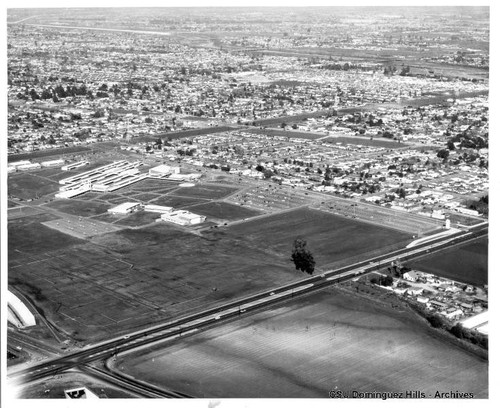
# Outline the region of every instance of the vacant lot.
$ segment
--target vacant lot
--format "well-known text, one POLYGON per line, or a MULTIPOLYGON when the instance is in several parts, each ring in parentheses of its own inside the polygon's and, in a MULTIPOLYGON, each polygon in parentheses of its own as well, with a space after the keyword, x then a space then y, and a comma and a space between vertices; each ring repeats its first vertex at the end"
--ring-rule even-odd
POLYGON ((24 174, 9 175, 8 180, 8 194, 12 196, 26 200, 44 196, 48 194, 56 192, 59 188, 59 184, 33 174, 24 173, 24 174))
POLYGON ((473 393, 475 398, 488 398, 488 363, 483 360, 439 339, 426 324, 407 311, 394 311, 334 289, 330 289, 289 303, 185 338, 170 345, 120 356, 116 363, 120 370, 157 386, 176 390, 201 398, 302 398, 306 397, 327 398, 329 390, 339 390, 347 394, 353 392, 404 392, 418 389, 432 399, 437 391, 446 392, 453 390, 473 393))
POLYGON ((248 218, 261 214, 261 212, 242 207, 242 206, 235 205, 224 202, 213 202, 209 203, 203 204, 193 206, 188 209, 195 213, 205 215, 205 216, 230 221, 248 218))
POLYGON ((317 266, 320 266, 337 262, 377 250, 398 244, 402 246, 410 241, 411 235, 397 231, 339 216, 310 209, 299 209, 236 225, 224 229, 228 239, 244 238, 255 245, 272 250, 285 256, 291 253, 293 242, 297 237, 301 237, 307 241, 307 246, 314 256, 317 266))
POLYGON ((46 206, 57 210, 67 214, 75 215, 85 217, 92 216, 100 214, 105 213, 110 206, 106 204, 94 202, 95 201, 82 201, 75 199, 69 200, 59 200, 53 201, 46 205, 46 206))
POLYGON ((441 252, 407 263, 410 267, 440 276, 466 283, 478 286, 488 284, 488 238, 482 238, 471 243, 451 248, 441 252))

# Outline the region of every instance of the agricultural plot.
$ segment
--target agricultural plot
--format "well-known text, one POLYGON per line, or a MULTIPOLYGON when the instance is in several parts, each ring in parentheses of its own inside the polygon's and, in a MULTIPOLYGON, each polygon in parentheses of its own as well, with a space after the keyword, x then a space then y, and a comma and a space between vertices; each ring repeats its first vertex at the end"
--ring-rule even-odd
POLYGON ((483 238, 470 243, 453 247, 408 263, 408 266, 416 269, 461 282, 468 283, 477 286, 482 286, 488 283, 488 238, 483 238))
POLYGON ((72 199, 70 200, 59 200, 53 201, 45 205, 50 208, 55 209, 61 212, 72 215, 87 217, 104 213, 111 207, 107 204, 90 201, 81 201, 77 199, 72 199))
POLYGON ((352 392, 402 392, 419 390, 429 398, 435 398, 436 391, 447 392, 454 390, 473 393, 474 398, 488 398, 488 362, 438 338, 428 325, 407 310, 399 311, 379 306, 370 301, 348 295, 336 289, 329 289, 294 301, 284 305, 219 326, 172 343, 145 350, 120 355, 115 365, 120 371, 155 385, 186 393, 197 398, 328 398, 329 390, 339 390, 352 396, 352 392))
POLYGON ((215 218, 223 220, 232 221, 241 219, 248 218, 261 214, 261 212, 247 208, 224 202, 219 202, 215 201, 209 203, 192 206, 188 209, 191 211, 198 214, 204 215, 208 217, 215 218))
POLYGON ((40 177, 35 174, 22 173, 24 174, 9 175, 8 180, 8 194, 14 197, 20 198, 24 200, 33 199, 37 197, 41 197, 58 191, 59 187, 58 183, 50 181, 42 177, 40 177))
POLYGON ((227 227, 224 231, 230 240, 243 238, 253 244, 286 256, 291 252, 292 245, 295 238, 301 237, 307 241, 308 247, 313 254, 316 261, 316 265, 320 267, 347 260, 352 261, 354 257, 359 258, 366 254, 371 254, 375 251, 383 251, 390 247, 402 247, 412 239, 410 234, 397 231, 339 216, 305 208, 294 210, 281 213, 264 218, 227 227))

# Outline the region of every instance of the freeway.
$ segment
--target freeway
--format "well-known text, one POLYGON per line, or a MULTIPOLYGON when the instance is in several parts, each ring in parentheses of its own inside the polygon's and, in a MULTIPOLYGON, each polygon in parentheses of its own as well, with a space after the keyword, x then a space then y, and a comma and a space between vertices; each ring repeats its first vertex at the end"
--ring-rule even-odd
MULTIPOLYGON (((456 233, 441 237, 434 241, 409 248, 405 248, 353 264, 342 268, 326 271, 320 275, 307 278, 260 293, 230 302, 226 304, 142 330, 137 331, 125 336, 89 346, 79 351, 26 368, 8 373, 9 380, 24 384, 58 374, 74 368, 80 368, 94 362, 108 359, 118 353, 157 343, 191 334, 226 320, 237 318, 244 314, 257 311, 298 296, 303 295, 375 270, 389 266, 396 262, 411 259, 455 245, 488 235, 488 224, 484 223, 456 233)), ((148 385, 116 373, 105 373, 108 379, 114 377, 117 386, 126 382, 136 390, 143 390, 141 395, 160 397, 159 392, 163 392, 163 397, 188 397, 171 391, 153 389, 148 385)))

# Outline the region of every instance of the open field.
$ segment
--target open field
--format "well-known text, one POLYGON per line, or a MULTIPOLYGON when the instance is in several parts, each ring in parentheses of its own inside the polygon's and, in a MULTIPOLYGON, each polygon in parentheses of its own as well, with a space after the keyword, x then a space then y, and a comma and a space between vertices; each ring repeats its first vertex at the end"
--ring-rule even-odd
POLYGON ((301 208, 268 217, 231 226, 223 230, 226 238, 230 240, 244 237, 247 241, 275 251, 285 257, 291 252, 294 239, 300 237, 306 240, 309 249, 315 258, 317 267, 334 263, 377 250, 383 251, 387 247, 397 244, 402 245, 411 240, 411 235, 397 231, 339 216, 305 208, 301 208))
POLYGON ((81 201, 77 199, 73 199, 67 200, 59 200, 53 201, 45 205, 50 208, 55 209, 59 211, 67 214, 85 217, 101 214, 106 212, 110 207, 109 205, 92 201, 81 201))
POLYGON ((198 184, 192 187, 181 187, 176 190, 173 194, 180 196, 199 198, 206 199, 220 199, 233 193, 238 190, 238 188, 219 185, 205 184, 198 184))
POLYGON ((261 214, 261 212, 247 208, 224 202, 211 202, 209 203, 192 206, 188 209, 195 213, 223 220, 227 220, 230 221, 248 218, 261 214))
POLYGON ((339 390, 353 397, 352 392, 392 392, 421 391, 429 398, 434 398, 436 391, 445 392, 456 390, 473 393, 475 398, 488 398, 488 362, 440 339, 427 324, 407 310, 391 309, 332 288, 327 290, 294 300, 282 306, 243 318, 156 348, 119 355, 115 365, 121 371, 161 387, 183 392, 199 398, 302 398, 306 397, 327 398, 329 390, 339 390))
POLYGON ((470 243, 450 248, 435 254, 430 255, 408 263, 409 266, 416 269, 461 282, 467 283, 478 286, 488 284, 488 238, 482 238, 470 243))
POLYGON ((42 177, 37 176, 36 173, 20 173, 22 174, 9 175, 8 180, 8 195, 27 200, 53 193, 58 191, 59 186, 56 182, 52 182, 42 177))
POLYGON ((154 222, 159 218, 161 214, 142 211, 138 211, 116 221, 116 224, 133 227, 137 227, 149 224, 149 223, 154 222))
POLYGON ((127 192, 131 191, 142 192, 153 192, 157 190, 164 189, 173 189, 178 187, 179 182, 175 182, 167 180, 155 179, 145 179, 126 187, 119 190, 121 192, 127 192))
POLYGON ((176 208, 181 208, 192 205, 197 204, 204 203, 208 202, 208 200, 195 197, 185 197, 170 195, 166 195, 154 200, 150 201, 150 204, 158 205, 163 206, 168 206, 176 208))
POLYGON ((127 229, 106 233, 120 225, 142 225, 158 216, 139 213, 117 218, 116 223, 99 225, 98 220, 110 222, 114 219, 106 214, 80 220, 76 217, 56 220, 49 216, 26 217, 13 223, 9 237, 9 282, 32 298, 52 322, 70 334, 76 331, 81 339, 98 339, 163 319, 180 315, 302 278, 289 259, 293 240, 298 234, 306 238, 319 266, 329 263, 347 262, 386 245, 400 246, 405 239, 405 235, 313 210, 300 209, 224 228, 208 230, 199 235, 184 232, 183 228, 165 223, 157 224, 139 229, 127 229), (93 237, 86 242, 58 232, 68 224, 66 233, 93 237), (37 222, 46 222, 53 230, 37 222))

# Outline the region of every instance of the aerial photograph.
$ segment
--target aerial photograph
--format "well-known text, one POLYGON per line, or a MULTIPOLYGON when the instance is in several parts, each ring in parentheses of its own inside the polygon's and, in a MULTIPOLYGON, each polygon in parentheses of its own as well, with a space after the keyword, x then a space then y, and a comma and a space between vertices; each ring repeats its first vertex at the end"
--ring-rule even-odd
POLYGON ((224 399, 296 399, 460 401, 490 399, 488 283, 489 227, 489 122, 490 6, 353 6, 345 5, 215 6, 111 6, 16 7, 12 1, 5 10, 5 100, 2 156, 2 396, 13 404, 55 399, 184 399, 196 399, 213 408, 224 399))

